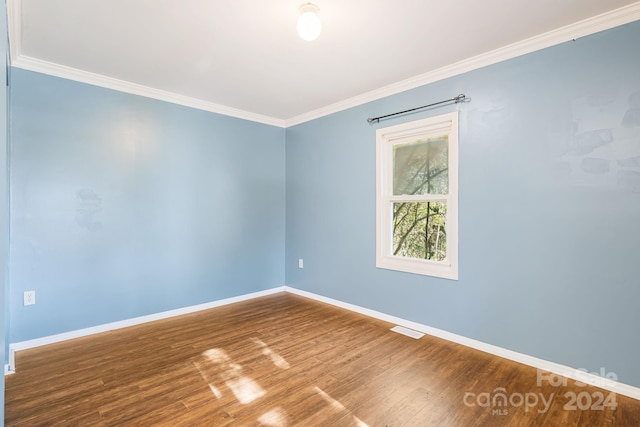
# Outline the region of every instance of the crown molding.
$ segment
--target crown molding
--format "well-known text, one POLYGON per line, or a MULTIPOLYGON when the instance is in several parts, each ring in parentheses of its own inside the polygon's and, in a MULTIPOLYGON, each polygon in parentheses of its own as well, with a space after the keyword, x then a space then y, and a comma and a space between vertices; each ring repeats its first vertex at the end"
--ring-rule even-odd
POLYGON ((18 54, 12 61, 12 66, 26 70, 33 71, 114 90, 142 96, 224 115, 283 128, 286 123, 282 120, 198 99, 117 79, 41 60, 24 55, 18 54))
POLYGON ((10 63, 13 59, 18 57, 21 50, 22 29, 21 22, 21 0, 6 0, 8 32, 9 36, 9 55, 10 63))
POLYGON ((283 120, 205 101, 198 99, 105 76, 42 60, 22 54, 22 0, 6 0, 9 41, 9 59, 12 66, 19 68, 115 90, 168 102, 237 118, 279 127, 284 127, 285 123, 283 120))
POLYGON ((11 65, 15 67, 151 98, 242 119, 284 128, 293 126, 415 88, 526 54, 635 21, 640 20, 640 1, 497 49, 409 78, 285 120, 275 118, 230 107, 101 75, 33 58, 22 54, 21 49, 22 30, 21 25, 21 0, 7 0, 8 23, 11 65))
POLYGON ((412 77, 354 97, 296 116, 285 121, 285 127, 289 127, 386 97, 490 65, 579 38, 629 23, 640 20, 640 1, 629 5, 520 41, 440 68, 417 76, 412 77))

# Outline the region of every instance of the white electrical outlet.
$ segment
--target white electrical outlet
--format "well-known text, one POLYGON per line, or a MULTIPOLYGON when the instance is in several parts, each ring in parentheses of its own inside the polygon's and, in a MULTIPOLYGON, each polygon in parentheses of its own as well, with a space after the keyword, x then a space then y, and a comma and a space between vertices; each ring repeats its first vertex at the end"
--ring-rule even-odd
POLYGON ((298 262, 298 266, 301 270, 304 266, 303 259, 299 259, 298 262))
POLYGON ((35 295, 35 291, 25 291, 24 294, 24 306, 33 305, 36 303, 35 295))

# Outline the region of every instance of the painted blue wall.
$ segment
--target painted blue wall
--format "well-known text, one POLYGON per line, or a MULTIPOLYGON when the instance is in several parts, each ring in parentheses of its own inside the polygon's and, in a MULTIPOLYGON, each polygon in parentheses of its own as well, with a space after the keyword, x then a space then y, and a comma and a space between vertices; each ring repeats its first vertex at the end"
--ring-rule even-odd
POLYGON ((284 285, 285 187, 285 146, 283 129, 206 112, 19 69, 11 69, 11 208, 10 339, 12 343, 263 290, 284 285), (23 307, 23 291, 36 290, 36 305, 23 307))
POLYGON ((445 80, 289 128, 286 133, 287 195, 286 281, 291 286, 428 325, 488 343, 578 368, 616 373, 620 381, 640 387, 640 311, 637 306, 640 299, 640 117, 640 21, 445 80), (369 125, 365 119, 453 97, 462 92, 472 99, 460 107, 460 194, 459 199, 460 269, 458 282, 375 268, 375 129, 452 111, 459 107, 448 106, 369 125), (297 258, 304 258, 304 269, 297 269, 297 258))

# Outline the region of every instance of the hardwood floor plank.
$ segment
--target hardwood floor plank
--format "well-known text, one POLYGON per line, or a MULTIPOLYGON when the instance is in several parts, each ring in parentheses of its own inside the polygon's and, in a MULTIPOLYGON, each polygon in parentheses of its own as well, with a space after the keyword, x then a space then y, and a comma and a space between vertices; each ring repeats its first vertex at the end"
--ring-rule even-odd
POLYGON ((538 372, 533 368, 430 336, 415 340, 388 330, 394 325, 294 295, 283 293, 20 352, 16 353, 17 373, 6 378, 5 419, 6 426, 136 426, 140 425, 215 426, 411 426, 629 426, 640 425, 640 401, 616 395, 617 408, 585 409, 571 408, 571 394, 588 393, 592 397, 605 392, 594 387, 580 387, 568 379, 562 387, 538 383, 538 372), (496 396, 501 391, 513 401, 504 403, 496 396), (518 396, 531 400, 530 408, 518 402, 518 396), (539 401, 544 398, 549 401, 547 408, 539 401))

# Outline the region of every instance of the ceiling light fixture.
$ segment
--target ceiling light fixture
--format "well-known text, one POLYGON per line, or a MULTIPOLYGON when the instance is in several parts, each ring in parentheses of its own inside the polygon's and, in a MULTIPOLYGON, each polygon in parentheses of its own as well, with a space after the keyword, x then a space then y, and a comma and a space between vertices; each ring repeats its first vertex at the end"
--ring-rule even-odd
POLYGON ((318 37, 321 31, 321 23, 318 16, 319 8, 315 5, 311 3, 301 5, 299 9, 300 13, 297 23, 297 32, 302 39, 306 41, 313 41, 318 37))

